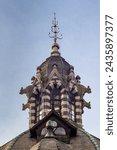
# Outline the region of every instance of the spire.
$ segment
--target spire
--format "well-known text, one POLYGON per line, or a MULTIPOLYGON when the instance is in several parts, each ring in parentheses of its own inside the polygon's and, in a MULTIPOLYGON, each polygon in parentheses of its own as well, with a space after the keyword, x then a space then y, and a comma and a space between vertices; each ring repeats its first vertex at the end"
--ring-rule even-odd
POLYGON ((54 44, 53 42, 52 49, 51 56, 59 56, 60 54, 59 50, 58 52, 59 46, 57 42, 57 39, 62 39, 62 34, 58 35, 60 31, 59 30, 58 22, 56 18, 56 13, 54 13, 54 20, 52 21, 51 32, 53 33, 49 33, 49 37, 54 39, 54 44))

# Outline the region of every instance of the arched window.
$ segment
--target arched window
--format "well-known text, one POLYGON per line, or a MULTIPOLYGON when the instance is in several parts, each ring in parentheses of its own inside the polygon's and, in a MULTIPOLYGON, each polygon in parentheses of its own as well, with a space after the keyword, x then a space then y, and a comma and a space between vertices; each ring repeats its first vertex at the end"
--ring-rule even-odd
POLYGON ((60 95, 60 89, 59 89, 55 87, 54 88, 51 92, 51 109, 55 110, 57 112, 60 114, 61 110, 61 102, 60 97, 61 93, 60 95))
POLYGON ((52 89, 51 94, 51 98, 54 99, 60 99, 60 88, 59 90, 56 86, 52 89))
POLYGON ((75 121, 75 98, 73 93, 71 91, 69 94, 69 110, 70 120, 75 121))
POLYGON ((39 115, 39 119, 42 120, 43 118, 43 116, 41 115, 43 115, 41 110, 40 109, 39 115))
POLYGON ((37 108, 36 113, 37 111, 37 121, 42 120, 43 119, 43 115, 42 117, 43 113, 42 115, 41 103, 38 103, 37 106, 36 110, 37 108))
POLYGON ((39 120, 42 120, 44 116, 44 111, 42 102, 40 102, 37 108, 37 109, 39 120))
POLYGON ((70 106, 69 104, 69 109, 70 119, 73 121, 75 121, 75 107, 74 103, 70 102, 69 101, 70 106))

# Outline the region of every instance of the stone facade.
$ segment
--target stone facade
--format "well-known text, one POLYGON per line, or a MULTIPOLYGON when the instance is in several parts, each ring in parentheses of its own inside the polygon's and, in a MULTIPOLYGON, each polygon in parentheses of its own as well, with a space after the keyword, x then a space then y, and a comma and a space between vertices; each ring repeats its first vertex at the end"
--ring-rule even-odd
MULTIPOLYGON (((82 118, 83 108, 89 104, 89 108, 90 108, 90 104, 83 99, 83 96, 87 93, 91 93, 91 90, 89 86, 87 87, 83 86, 80 82, 80 80, 79 75, 75 75, 73 66, 66 62, 65 59, 60 56, 60 53, 56 56, 52 53, 50 57, 46 59, 46 61, 42 63, 38 68, 37 66, 37 71, 35 77, 33 77, 33 80, 32 85, 27 86, 25 89, 21 88, 20 93, 21 94, 25 93, 27 95, 28 99, 27 104, 23 104, 23 109, 24 111, 24 106, 28 106, 29 110, 29 126, 30 128, 34 125, 40 120, 44 118, 50 111, 54 109, 61 117, 66 119, 71 120, 82 126, 82 118)), ((54 48, 56 47, 56 53, 57 55, 58 48, 56 44, 55 43, 54 48)))

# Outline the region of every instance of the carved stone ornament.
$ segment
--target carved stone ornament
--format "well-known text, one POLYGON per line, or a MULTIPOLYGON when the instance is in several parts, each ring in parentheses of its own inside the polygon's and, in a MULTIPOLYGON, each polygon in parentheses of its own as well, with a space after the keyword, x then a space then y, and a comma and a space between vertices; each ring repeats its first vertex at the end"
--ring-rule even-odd
POLYGON ((82 102, 82 115, 84 113, 84 109, 83 111, 84 107, 88 107, 86 108, 91 109, 91 102, 90 101, 88 102, 83 99, 81 100, 82 102))
POLYGON ((35 84, 41 83, 41 71, 42 70, 38 69, 36 75, 37 83, 35 84))
POLYGON ((88 93, 88 94, 91 93, 91 89, 88 85, 88 87, 85 87, 85 86, 81 84, 77 84, 76 86, 77 86, 79 94, 81 98, 82 99, 85 94, 88 93))

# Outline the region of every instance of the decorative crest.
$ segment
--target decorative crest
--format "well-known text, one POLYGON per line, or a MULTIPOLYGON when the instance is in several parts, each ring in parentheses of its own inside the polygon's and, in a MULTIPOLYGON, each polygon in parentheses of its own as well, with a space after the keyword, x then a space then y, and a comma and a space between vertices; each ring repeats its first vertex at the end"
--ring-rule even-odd
POLYGON ((59 31, 58 21, 56 19, 56 13, 54 13, 54 20, 52 22, 51 32, 55 34, 53 35, 52 36, 50 32, 49 35, 49 37, 54 39, 54 43, 56 43, 57 39, 62 39, 63 38, 61 33, 60 35, 57 34, 61 31, 59 31))

